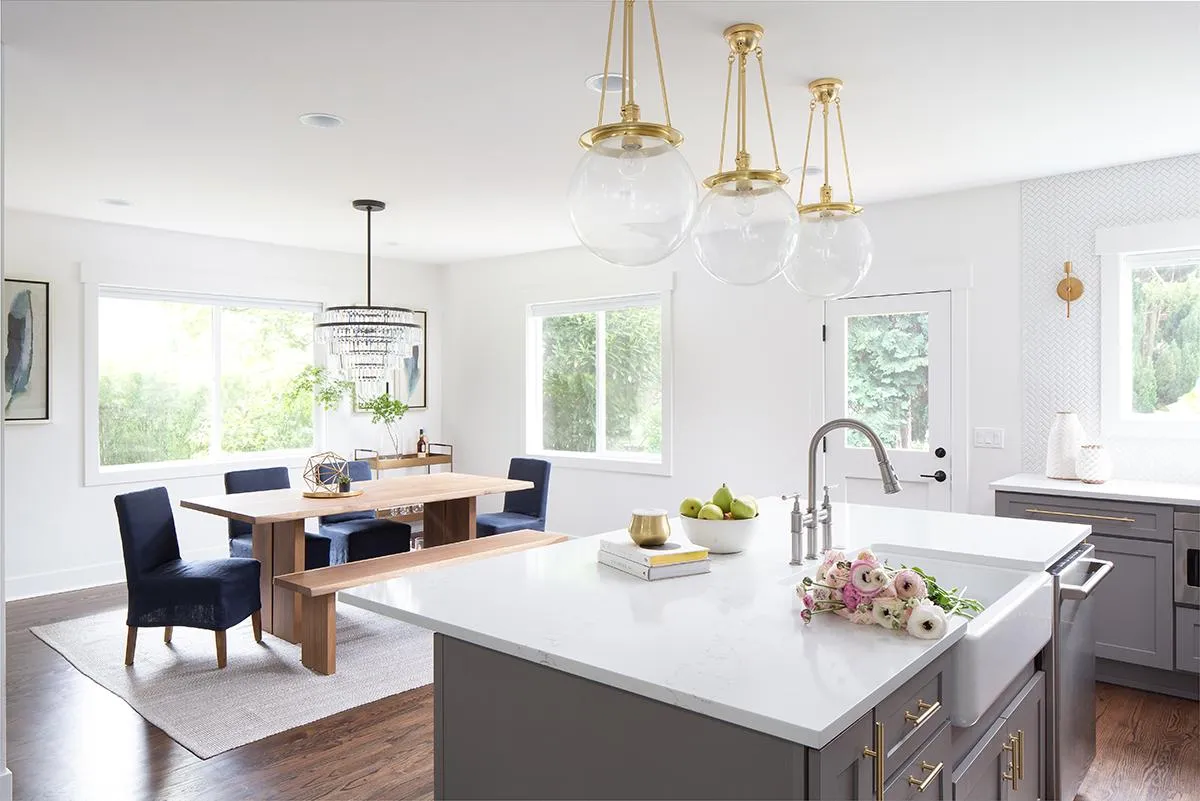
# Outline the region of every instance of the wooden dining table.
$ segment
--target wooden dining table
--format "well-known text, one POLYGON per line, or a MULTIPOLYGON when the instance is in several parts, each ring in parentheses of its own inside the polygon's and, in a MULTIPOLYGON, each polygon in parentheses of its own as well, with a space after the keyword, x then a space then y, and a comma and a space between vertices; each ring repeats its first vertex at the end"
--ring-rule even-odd
POLYGON ((363 493, 349 497, 306 498, 300 488, 230 494, 180 500, 181 507, 248 523, 252 528, 252 554, 262 565, 260 580, 262 629, 290 642, 297 642, 300 635, 300 598, 295 592, 274 586, 274 577, 305 570, 305 520, 325 515, 423 505, 424 547, 433 547, 475 538, 477 497, 533 488, 533 482, 450 472, 355 482, 353 488, 363 493))

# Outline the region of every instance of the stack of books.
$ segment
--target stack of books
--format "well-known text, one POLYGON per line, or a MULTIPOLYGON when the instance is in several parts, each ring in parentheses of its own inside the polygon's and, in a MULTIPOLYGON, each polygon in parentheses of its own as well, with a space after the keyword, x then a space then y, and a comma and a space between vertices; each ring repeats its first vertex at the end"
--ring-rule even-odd
POLYGON ((670 541, 660 546, 640 547, 622 532, 618 535, 607 535, 601 538, 598 553, 599 563, 647 581, 708 573, 711 565, 708 549, 685 541, 670 541))

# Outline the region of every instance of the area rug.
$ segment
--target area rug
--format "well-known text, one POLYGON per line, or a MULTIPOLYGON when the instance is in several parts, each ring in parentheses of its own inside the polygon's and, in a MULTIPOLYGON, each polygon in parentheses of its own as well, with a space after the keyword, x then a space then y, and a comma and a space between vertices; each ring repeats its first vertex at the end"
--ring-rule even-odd
POLYGON ((31 632, 98 684, 122 698, 144 718, 200 758, 207 758, 283 731, 433 682, 433 648, 431 631, 359 608, 337 605, 337 670, 333 676, 319 676, 301 665, 299 647, 264 633, 262 644, 255 643, 249 620, 227 632, 227 668, 217 669, 213 632, 176 627, 171 645, 162 642, 162 629, 140 629, 134 666, 123 665, 126 630, 124 609, 32 628, 31 632))

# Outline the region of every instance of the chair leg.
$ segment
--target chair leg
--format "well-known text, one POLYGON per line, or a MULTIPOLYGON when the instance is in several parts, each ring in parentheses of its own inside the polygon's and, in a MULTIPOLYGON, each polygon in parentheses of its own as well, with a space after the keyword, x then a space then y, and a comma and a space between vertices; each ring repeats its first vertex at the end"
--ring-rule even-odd
POLYGON ((173 626, 166 626, 164 629, 164 633, 163 637, 164 643, 169 644, 172 642, 173 626))
POLYGON ((262 643, 262 625, 261 610, 252 613, 251 618, 255 643, 262 643))
POLYGON ((127 636, 125 656, 125 665, 130 666, 134 664, 134 658, 137 636, 137 628, 133 626, 127 626, 127 636))
POLYGON ((227 663, 226 654, 226 632, 222 630, 215 632, 215 638, 217 657, 217 664, 219 669, 225 668, 227 663))

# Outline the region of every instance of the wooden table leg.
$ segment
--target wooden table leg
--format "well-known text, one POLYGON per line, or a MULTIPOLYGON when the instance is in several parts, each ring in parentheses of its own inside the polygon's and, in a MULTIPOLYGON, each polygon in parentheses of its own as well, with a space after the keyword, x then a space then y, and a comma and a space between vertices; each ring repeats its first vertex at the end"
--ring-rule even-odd
MULTIPOLYGON (((305 566, 305 540, 303 519, 272 524, 273 554, 272 577, 302 571, 305 566)), ((302 618, 300 597, 297 593, 273 586, 272 580, 273 604, 272 634, 293 643, 300 641, 302 618)))
POLYGON ((303 635, 301 643, 301 654, 302 664, 315 672, 327 675, 333 674, 336 669, 336 630, 335 605, 336 593, 320 596, 302 596, 302 605, 303 635))
POLYGON ((424 521, 424 547, 435 547, 441 545, 476 538, 476 496, 458 499, 424 503, 423 511, 424 521))
POLYGON ((273 526, 269 524, 252 524, 252 556, 260 562, 260 596, 263 630, 274 633, 273 612, 273 578, 277 574, 274 568, 273 526))

